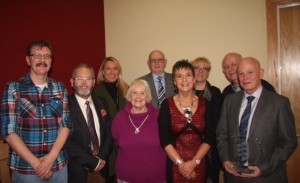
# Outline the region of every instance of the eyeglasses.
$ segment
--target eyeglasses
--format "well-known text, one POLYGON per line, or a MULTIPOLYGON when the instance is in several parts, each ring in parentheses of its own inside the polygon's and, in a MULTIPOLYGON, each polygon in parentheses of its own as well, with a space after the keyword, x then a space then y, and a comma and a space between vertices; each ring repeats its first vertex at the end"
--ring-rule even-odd
POLYGON ((85 81, 85 82, 89 81, 89 82, 93 80, 93 78, 89 77, 77 77, 72 79, 75 80, 79 82, 81 82, 85 81))
POLYGON ((194 70, 197 71, 198 69, 199 72, 208 71, 209 69, 210 68, 198 67, 194 67, 194 70))
POLYGON ((39 54, 32 54, 28 55, 31 56, 35 59, 42 59, 43 56, 45 60, 47 59, 48 60, 52 59, 52 55, 46 54, 43 55, 39 54))
POLYGON ((155 62, 159 63, 163 63, 162 62, 166 60, 161 58, 160 58, 158 59, 150 59, 149 62, 152 63, 157 63, 155 62))

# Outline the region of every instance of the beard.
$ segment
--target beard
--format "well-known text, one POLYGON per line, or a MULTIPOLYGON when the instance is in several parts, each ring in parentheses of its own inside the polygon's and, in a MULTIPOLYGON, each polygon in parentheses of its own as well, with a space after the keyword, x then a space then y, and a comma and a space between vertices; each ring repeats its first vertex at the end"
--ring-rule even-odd
POLYGON ((90 87, 86 85, 81 85, 83 86, 75 86, 73 87, 74 91, 77 95, 81 97, 86 98, 90 96, 92 91, 92 87, 90 87))

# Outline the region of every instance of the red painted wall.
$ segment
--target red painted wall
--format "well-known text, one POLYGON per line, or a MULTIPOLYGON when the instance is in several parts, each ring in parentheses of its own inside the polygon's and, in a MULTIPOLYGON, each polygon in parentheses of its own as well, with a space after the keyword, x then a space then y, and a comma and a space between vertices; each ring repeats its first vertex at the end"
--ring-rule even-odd
POLYGON ((105 56, 104 7, 103 0, 96 0, 48 1, 35 0, 21 1, 1 0, 0 5, 0 61, 1 65, 0 80, 0 94, 2 99, 3 88, 7 82, 25 75, 29 70, 25 60, 26 54, 26 49, 29 43, 34 40, 43 39, 49 41, 53 48, 54 60, 53 60, 51 77, 64 83, 71 94, 72 92, 70 85, 71 72, 75 66, 80 63, 87 63, 94 67, 97 75, 101 63, 105 56))

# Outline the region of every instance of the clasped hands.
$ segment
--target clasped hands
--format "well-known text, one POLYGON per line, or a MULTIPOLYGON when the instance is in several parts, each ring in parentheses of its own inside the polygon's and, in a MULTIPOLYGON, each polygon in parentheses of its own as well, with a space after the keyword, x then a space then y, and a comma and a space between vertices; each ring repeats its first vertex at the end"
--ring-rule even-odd
POLYGON ((234 166, 234 164, 233 163, 229 161, 225 161, 224 163, 224 167, 227 172, 233 175, 238 177, 249 178, 256 178, 260 176, 261 176, 261 172, 259 168, 256 166, 248 166, 248 169, 253 170, 253 174, 241 173, 236 172, 232 170, 234 166))
POLYGON ((39 178, 40 176, 40 179, 45 180, 49 179, 53 175, 53 171, 51 170, 53 166, 53 164, 55 160, 55 159, 52 158, 48 155, 46 155, 40 158, 39 159, 39 163, 36 167, 32 167, 34 168, 34 171, 39 178))
POLYGON ((197 165, 196 164, 193 160, 188 160, 190 161, 183 162, 183 163, 179 165, 179 170, 182 175, 186 178, 188 179, 186 180, 194 180, 196 177, 196 172, 194 170, 197 165))

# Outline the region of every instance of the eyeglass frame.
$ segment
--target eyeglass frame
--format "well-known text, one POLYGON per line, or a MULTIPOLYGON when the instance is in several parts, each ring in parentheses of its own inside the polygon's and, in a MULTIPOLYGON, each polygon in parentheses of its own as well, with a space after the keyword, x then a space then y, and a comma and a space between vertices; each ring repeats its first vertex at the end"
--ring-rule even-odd
POLYGON ((193 67, 194 71, 198 71, 197 70, 200 72, 204 72, 205 70, 207 72, 211 69, 204 67, 193 67))
POLYGON ((92 77, 73 77, 75 78, 71 78, 76 81, 81 82, 86 81, 84 82, 89 82, 95 79, 92 77))
POLYGON ((166 60, 167 59, 160 58, 158 59, 151 59, 147 60, 151 63, 152 63, 152 64, 157 62, 158 63, 164 63, 162 62, 166 60))
POLYGON ((43 54, 45 55, 39 54, 32 54, 28 55, 31 56, 35 59, 42 59, 43 56, 45 60, 51 60, 52 59, 52 55, 50 54, 43 54), (45 58, 48 57, 49 56, 49 58, 45 58), (40 58, 37 58, 38 57, 40 58))

